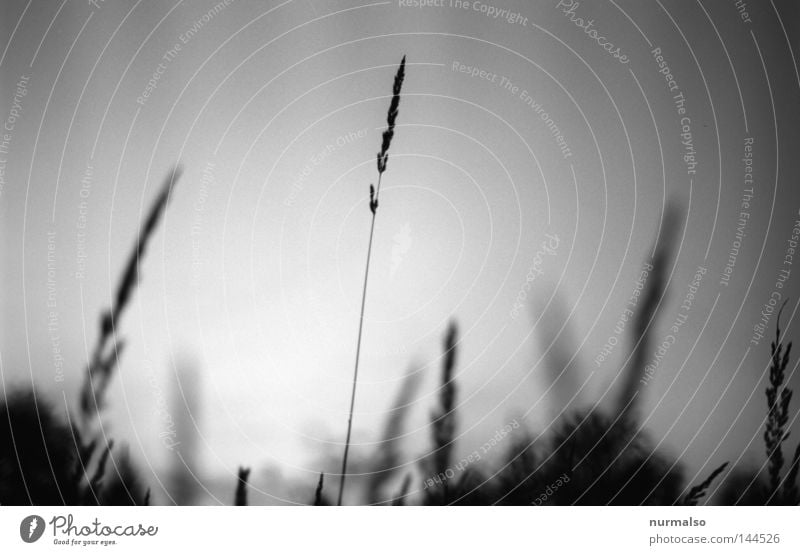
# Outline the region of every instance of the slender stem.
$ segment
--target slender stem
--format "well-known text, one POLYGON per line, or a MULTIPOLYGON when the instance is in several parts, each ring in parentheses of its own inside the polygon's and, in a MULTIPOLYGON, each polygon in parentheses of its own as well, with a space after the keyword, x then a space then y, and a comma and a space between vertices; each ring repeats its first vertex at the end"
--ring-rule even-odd
MULTIPOLYGON (((366 263, 362 295, 355 363, 349 413, 348 423, 345 446, 340 479, 340 486, 337 505, 341 507, 346 476, 347 464, 351 437, 355 398, 357 383, 363 327, 368 280, 375 225, 377 211, 377 207, 372 213, 372 217, 366 263)), ((375 200, 377 201, 380 189, 382 176, 382 171, 379 175, 375 196, 375 200)))

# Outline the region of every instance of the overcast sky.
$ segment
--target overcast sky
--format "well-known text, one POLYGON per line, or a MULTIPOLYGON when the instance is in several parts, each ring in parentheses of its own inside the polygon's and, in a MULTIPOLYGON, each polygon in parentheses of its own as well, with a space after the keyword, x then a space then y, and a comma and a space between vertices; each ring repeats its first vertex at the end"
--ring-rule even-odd
MULTIPOLYGON (((800 129, 797 9, 790 1, 747 2, 745 17, 730 1, 542 1, 436 2, 421 8, 408 1, 303 1, 97 2, 4 2, 0 19, 0 74, 2 262, 0 355, 4 388, 35 383, 41 394, 72 408, 103 309, 108 305, 143 216, 171 167, 179 161, 185 170, 143 263, 141 284, 119 328, 127 343, 108 412, 112 433, 130 442, 133 456, 161 470, 175 457, 163 440, 178 366, 198 390, 199 469, 207 475, 232 475, 238 465, 276 466, 312 484, 322 453, 338 455, 345 433, 370 217, 368 198, 397 64, 407 56, 406 77, 378 211, 355 420, 355 453, 368 454, 405 373, 412 367, 423 375, 404 442, 410 461, 429 447, 429 417, 436 400, 442 335, 450 318, 459 321, 459 450, 468 452, 515 417, 523 417, 534 432, 544 429, 579 387, 579 406, 612 406, 616 379, 629 350, 629 330, 614 331, 656 242, 668 200, 684 215, 668 290, 653 331, 654 346, 670 344, 642 393, 646 427, 665 450, 689 463, 689 478, 727 461, 761 461, 765 375, 776 314, 760 340, 753 334, 765 303, 788 300, 783 321, 790 338, 795 338, 800 276, 788 250, 800 209, 797 152, 800 129), (683 303, 699 266, 705 270, 690 309, 683 303), (567 362, 568 371, 549 395, 544 393, 567 362), (669 329, 681 314, 687 317, 676 334, 669 329), (616 343, 604 361, 598 358, 608 341, 616 343)), ((283 496, 265 480, 255 485, 268 495, 283 496)))

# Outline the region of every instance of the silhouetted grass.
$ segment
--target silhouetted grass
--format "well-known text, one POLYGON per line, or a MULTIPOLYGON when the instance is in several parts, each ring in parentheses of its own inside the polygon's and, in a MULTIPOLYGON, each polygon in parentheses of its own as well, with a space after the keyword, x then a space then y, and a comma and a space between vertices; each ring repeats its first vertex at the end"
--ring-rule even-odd
POLYGON ((676 204, 670 204, 666 208, 660 237, 657 242, 654 255, 651 263, 652 269, 639 301, 640 305, 634 314, 632 330, 632 347, 623 379, 622 391, 618 404, 618 413, 624 418, 636 418, 639 390, 648 360, 652 352, 651 343, 651 336, 657 316, 658 309, 666 299, 668 292, 666 287, 668 271, 672 261, 672 253, 681 222, 681 217, 676 204))
POLYGON ((518 442, 509 450, 505 470, 498 476, 499 488, 496 502, 501 504, 520 505, 531 504, 565 473, 570 481, 552 492, 543 504, 566 505, 660 505, 673 504, 679 499, 683 483, 682 472, 670 458, 653 450, 648 439, 627 419, 613 418, 598 411, 575 413, 558 422, 547 447, 537 449, 529 443, 518 442))
POLYGON ((729 463, 727 462, 721 465, 712 472, 706 480, 697 486, 694 486, 688 493, 682 502, 682 505, 691 506, 697 505, 700 500, 706 495, 707 491, 717 476, 719 476, 725 469, 729 463))
POLYGON ((314 506, 321 506, 328 505, 323 495, 324 477, 324 473, 320 473, 319 480, 315 491, 314 502, 314 506))
POLYGON ((393 93, 387 117, 387 127, 383 134, 381 149, 377 155, 378 182, 376 188, 370 184, 369 197, 369 207, 372 214, 363 285, 354 370, 351 396, 347 429, 340 480, 339 492, 337 505, 341 505, 347 472, 347 463, 351 438, 352 424, 356 393, 366 299, 369 273, 377 210, 382 180, 388 161, 388 152, 393 136, 399 108, 400 94, 405 74, 405 55, 403 57, 394 79, 393 93))
POLYGON ((54 415, 52 407, 48 403, 36 399, 32 391, 7 394, 1 406, 0 429, 0 505, 61 505, 81 504, 83 496, 78 478, 82 478, 84 474, 78 454, 72 439, 70 428, 54 415))
POLYGON ((404 506, 406 503, 406 499, 409 493, 410 485, 411 487, 412 475, 408 474, 404 477, 401 488, 399 492, 392 501, 392 506, 404 506))
POLYGON ((792 342, 784 345, 780 325, 780 318, 786 302, 784 302, 776 317, 776 336, 770 347, 770 357, 769 380, 765 393, 767 400, 767 414, 763 438, 765 443, 767 475, 765 480, 760 472, 752 469, 737 469, 726 482, 720 495, 722 503, 728 505, 800 505, 800 497, 797 484, 798 466, 800 466, 800 443, 798 443, 789 466, 782 478, 785 462, 782 451, 782 445, 789 436, 789 431, 785 429, 788 422, 789 407, 793 392, 785 383, 785 371, 788 365, 792 342))
POLYGON ((105 404, 105 396, 108 384, 124 348, 124 342, 116 336, 116 327, 138 284, 141 271, 141 262, 149 241, 153 234, 170 198, 174 185, 182 172, 180 166, 175 166, 164 182, 144 222, 117 288, 112 306, 102 314, 98 340, 87 368, 84 382, 80 396, 80 424, 84 433, 88 433, 92 421, 96 419, 105 404))
POLYGON ((785 429, 788 419, 788 411, 792 396, 792 390, 784 386, 785 370, 788 364, 792 343, 788 343, 784 349, 780 335, 780 318, 785 302, 777 314, 776 329, 776 338, 771 344, 771 362, 769 380, 769 385, 766 390, 768 413, 764 438, 768 463, 770 497, 780 496, 781 473, 784 463, 782 445, 788 437, 788 433, 785 429))
POLYGON ((373 458, 374 464, 369 473, 367 488, 367 504, 379 504, 386 501, 383 491, 386 485, 401 467, 400 456, 400 446, 404 424, 419 386, 421 373, 412 367, 405 376, 386 421, 378 449, 373 458))
MULTIPOLYGON (((536 441, 524 429, 510 440, 499 470, 492 472, 483 464, 470 465, 435 487, 425 488, 420 501, 425 504, 586 505, 696 505, 706 499, 713 484, 724 472, 728 463, 720 465, 699 485, 688 487, 681 463, 654 448, 632 408, 639 393, 631 384, 637 383, 649 349, 649 330, 655 325, 658 304, 663 298, 677 217, 668 213, 663 242, 656 247, 652 270, 630 338, 633 346, 619 404, 607 413, 599 409, 571 412, 554 423, 550 432, 536 441)), ((62 421, 48 404, 29 391, 6 395, 0 407, 0 438, 0 502, 4 505, 150 504, 150 490, 143 486, 125 450, 121 450, 76 423, 62 421)), ((787 469, 780 446, 786 441, 792 391, 785 384, 792 343, 783 344, 779 311, 771 352, 765 433, 766 477, 738 469, 728 474, 718 500, 725 504, 799 504, 797 481, 800 445, 796 448, 787 469)), ((446 476, 452 467, 457 425, 456 409, 458 389, 455 378, 459 338, 457 325, 453 321, 445 332, 437 405, 431 414, 432 448, 421 468, 426 475, 446 476)), ((396 440, 400 435, 417 387, 417 373, 411 371, 402 384, 384 428, 382 450, 376 455, 366 497, 373 503, 386 502, 383 491, 399 466, 400 453, 396 440)), ((123 276, 113 308, 104 314, 97 354, 106 352, 102 345, 116 344, 114 321, 119 318, 135 288, 142 254, 167 201, 170 186, 159 194, 123 276)), ((95 409, 83 416, 97 417, 116 360, 101 354, 92 359, 100 362, 92 375, 104 377, 87 381, 95 409)), ((415 475, 407 473, 391 499, 392 505, 403 505, 412 500, 411 486, 415 475)), ((234 504, 246 506, 250 468, 239 468, 234 504)), ((323 491, 324 475, 320 474, 314 497, 314 505, 328 505, 323 491)))
POLYGON ((150 488, 145 488, 139 473, 132 463, 126 446, 122 446, 116 455, 109 450, 109 457, 114 462, 104 476, 102 485, 99 489, 99 505, 110 505, 117 506, 136 505, 145 506, 150 504, 150 488))
POLYGON ((147 215, 117 287, 112 306, 101 315, 99 335, 92 354, 79 395, 77 421, 66 412, 66 420, 55 416, 51 405, 36 396, 35 390, 14 393, 6 391, 0 410, 7 417, 0 420, 0 504, 7 505, 136 505, 149 504, 149 490, 144 492, 126 450, 114 456, 114 442, 97 433, 100 413, 104 407, 106 392, 124 346, 115 333, 118 323, 138 284, 142 257, 166 207, 174 184, 182 170, 176 166, 167 177, 147 215))
POLYGON ((237 483, 234 501, 234 505, 239 506, 244 506, 248 505, 247 496, 248 481, 251 470, 250 468, 240 467, 238 468, 237 483))
POLYGON ((433 448, 430 458, 429 476, 444 476, 440 488, 428 488, 428 495, 437 498, 446 503, 450 498, 450 488, 446 474, 451 470, 451 455, 455 442, 456 420, 455 407, 457 387, 454 378, 457 351, 456 347, 458 340, 458 329, 455 322, 451 320, 444 340, 441 379, 439 391, 439 405, 431 415, 433 448))

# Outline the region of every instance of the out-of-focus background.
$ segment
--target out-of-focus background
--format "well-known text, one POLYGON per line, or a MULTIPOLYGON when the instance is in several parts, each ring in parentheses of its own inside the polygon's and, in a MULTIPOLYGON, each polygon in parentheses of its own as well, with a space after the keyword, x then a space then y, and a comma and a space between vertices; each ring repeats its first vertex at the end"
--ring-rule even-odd
MULTIPOLYGON (((668 1, 360 1, 348 0, 145 2, 139 1, 4 1, 0 18, 0 208, 2 259, 0 266, 0 376, 4 393, 32 385, 63 412, 74 407, 104 307, 108 307, 143 218, 173 164, 184 168, 163 221, 147 250, 138 291, 117 330, 127 343, 111 391, 104 429, 125 443, 160 502, 229 503, 238 465, 252 466, 252 503, 308 503, 320 472, 337 472, 346 428, 370 216, 368 200, 396 68, 405 54, 406 77, 377 219, 354 426, 353 464, 374 454, 394 398, 409 370, 420 378, 399 446, 409 466, 430 450, 430 416, 439 390, 442 336, 451 317, 459 322, 457 453, 469 453, 516 417, 534 432, 544 430, 565 407, 604 406, 616 400, 619 372, 629 352, 630 323, 620 321, 656 243, 669 201, 684 215, 668 286, 654 329, 649 381, 641 390, 644 425, 661 448, 686 462, 690 479, 725 461, 761 460, 766 372, 778 307, 787 300, 782 320, 789 339, 797 337, 795 321, 800 294, 800 226, 798 9, 794 2, 668 1)), ((792 361, 788 383, 798 386, 792 361)))

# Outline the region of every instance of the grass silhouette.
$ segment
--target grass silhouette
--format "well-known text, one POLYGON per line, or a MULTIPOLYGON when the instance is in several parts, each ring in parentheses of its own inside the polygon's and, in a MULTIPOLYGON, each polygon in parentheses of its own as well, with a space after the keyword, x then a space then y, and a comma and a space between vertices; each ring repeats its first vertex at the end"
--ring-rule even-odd
POLYGON ((377 188, 370 184, 369 197, 369 207, 372 214, 363 285, 353 378, 346 437, 343 456, 337 505, 341 505, 343 497, 346 478, 348 457, 351 439, 353 415, 357 385, 363 327, 370 265, 378 205, 382 179, 386 169, 389 155, 388 153, 394 133, 395 126, 399 108, 400 94, 405 74, 405 55, 403 57, 394 79, 393 93, 387 117, 387 127, 382 136, 382 142, 381 149, 377 155, 377 163, 378 175, 377 188))
POLYGON ((367 488, 367 504, 382 504, 387 502, 385 490, 387 485, 398 471, 402 468, 400 446, 405 421, 413 404, 414 398, 419 387, 422 374, 417 369, 412 367, 405 376, 388 415, 378 449, 372 458, 373 464, 369 472, 367 488))
POLYGON ((251 468, 239 467, 238 472, 237 483, 234 501, 234 505, 239 506, 244 506, 248 505, 247 496, 248 481, 251 470, 251 468))
POLYGON ((761 470, 747 469, 736 469, 723 487, 720 496, 721 503, 727 505, 800 505, 800 496, 797 483, 798 468, 800 467, 800 443, 799 441, 788 468, 782 478, 785 462, 782 452, 782 446, 789 436, 789 432, 786 428, 790 404, 793 392, 785 383, 785 371, 788 365, 792 345, 791 341, 784 345, 780 326, 780 319, 786 300, 778 313, 776 321, 776 336, 770 347, 771 353, 770 362, 769 383, 765 391, 767 402, 767 415, 765 425, 764 439, 766 456, 767 477, 763 476, 761 470))
POLYGON ((112 306, 102 314, 98 339, 86 371, 84 384, 80 394, 80 415, 82 428, 86 431, 95 423, 105 404, 105 396, 108 385, 124 348, 124 342, 117 337, 116 328, 138 284, 141 272, 141 260, 146 251, 147 245, 167 207, 174 186, 182 172, 180 166, 175 166, 165 180, 144 222, 133 249, 127 261, 123 275, 118 285, 112 306))
POLYGON ((458 328, 455 322, 451 322, 445 335, 442 369, 441 385, 439 391, 439 405, 431 416, 433 446, 433 450, 427 459, 428 475, 440 477, 441 484, 439 488, 429 488, 427 503, 431 504, 437 500, 446 504, 450 499, 450 485, 447 478, 448 472, 454 472, 451 468, 451 454, 455 443, 456 419, 455 406, 457 389, 454 377, 457 350, 458 334, 458 328))
POLYGON ((37 396, 35 390, 5 393, 0 410, 7 417, 0 420, 0 505, 140 505, 149 504, 149 490, 144 489, 125 449, 114 456, 114 443, 102 433, 101 418, 109 383, 117 366, 124 344, 116 335, 117 326, 139 282, 142 258, 164 212, 181 169, 175 166, 166 178, 145 219, 116 291, 112 306, 101 314, 99 337, 87 367, 79 397, 77 418, 73 418, 68 411, 65 419, 56 417, 52 405, 37 396))
MULTIPOLYGON (((624 368, 625 392, 613 410, 571 411, 556 421, 548 434, 536 437, 524 427, 512 436, 498 471, 476 464, 454 474, 452 453, 458 433, 456 369, 459 345, 458 326, 451 321, 444 335, 441 373, 437 404, 431 414, 432 449, 419 466, 423 476, 444 475, 449 477, 436 487, 415 488, 418 473, 406 471, 399 488, 386 494, 392 480, 402 467, 396 438, 402 435, 403 422, 414 399, 419 375, 412 370, 402 383, 384 430, 382 446, 371 463, 366 495, 369 503, 448 505, 539 505, 695 505, 708 501, 714 484, 721 481, 715 501, 724 504, 800 504, 797 484, 800 450, 798 445, 788 465, 780 450, 788 436, 787 424, 792 392, 785 384, 792 343, 784 343, 778 314, 771 350, 764 437, 766 456, 763 472, 737 468, 724 476, 728 463, 720 464, 703 482, 690 487, 685 481, 681 463, 654 449, 647 433, 641 429, 633 406, 639 393, 630 386, 641 377, 639 366, 646 361, 639 351, 658 315, 658 300, 664 297, 665 274, 671 262, 671 231, 655 249, 652 275, 642 294, 643 303, 629 339, 632 345, 629 359, 637 362, 624 368)), ((127 452, 81 426, 82 419, 60 418, 51 405, 30 391, 7 392, 0 406, 0 446, 0 502, 4 505, 149 505, 151 496, 131 463, 127 452)), ((143 251, 151 235, 169 196, 161 193, 155 203, 134 252, 135 270, 124 272, 125 293, 117 295, 118 304, 103 316, 119 315, 133 292, 143 251)), ((87 379, 86 383, 94 385, 95 414, 88 421, 99 420, 104 390, 118 357, 100 359, 114 364, 103 368, 102 380, 87 379)), ((240 468, 233 498, 235 505, 246 505, 250 468, 240 468)), ((330 505, 324 493, 324 477, 320 474, 313 501, 315 505, 330 505)), ((101 342, 117 343, 114 327, 102 326, 101 342)))

